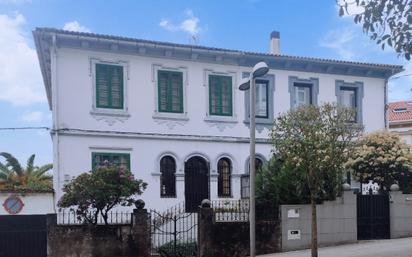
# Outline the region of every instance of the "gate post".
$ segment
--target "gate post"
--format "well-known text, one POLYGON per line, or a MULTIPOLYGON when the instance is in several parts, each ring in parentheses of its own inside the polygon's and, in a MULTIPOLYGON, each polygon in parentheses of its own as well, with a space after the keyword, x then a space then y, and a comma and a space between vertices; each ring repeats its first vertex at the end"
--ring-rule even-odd
POLYGON ((213 237, 213 217, 214 213, 209 200, 205 199, 202 203, 199 209, 198 226, 198 257, 204 257, 209 256, 209 254, 213 249, 212 239, 213 237))
POLYGON ((56 242, 57 240, 55 238, 55 229, 57 225, 57 214, 53 213, 55 214, 47 214, 46 217, 47 238, 47 256, 52 257, 57 257, 56 252, 56 242))
POLYGON ((137 249, 137 257, 145 257, 150 256, 151 243, 150 234, 149 216, 147 210, 143 208, 145 204, 143 200, 137 200, 135 204, 137 208, 133 210, 132 219, 132 233, 133 239, 137 249))

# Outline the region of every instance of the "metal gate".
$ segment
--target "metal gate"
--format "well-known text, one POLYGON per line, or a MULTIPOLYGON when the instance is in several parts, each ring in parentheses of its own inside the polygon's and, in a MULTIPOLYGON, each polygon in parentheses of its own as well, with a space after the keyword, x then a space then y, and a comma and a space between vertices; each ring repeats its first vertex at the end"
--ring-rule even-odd
POLYGON ((182 203, 164 212, 158 212, 154 210, 150 210, 151 222, 151 256, 170 257, 193 257, 197 256, 198 214, 196 213, 189 213, 185 212, 185 205, 182 203))
POLYGON ((0 215, 0 257, 47 257, 47 236, 46 215, 18 215, 14 216, 8 215, 0 215))
POLYGON ((390 239, 390 230, 389 207, 389 195, 365 195, 357 194, 357 236, 358 240, 381 239, 390 239))

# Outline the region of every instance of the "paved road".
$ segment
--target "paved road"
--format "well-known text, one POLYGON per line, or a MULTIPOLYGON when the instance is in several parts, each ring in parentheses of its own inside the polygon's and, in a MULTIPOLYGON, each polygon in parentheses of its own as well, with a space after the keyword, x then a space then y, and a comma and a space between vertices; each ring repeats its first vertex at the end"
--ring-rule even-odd
MULTIPOLYGON (((319 257, 412 257, 412 238, 405 238, 401 239, 382 240, 370 241, 363 241, 359 243, 354 244, 320 248, 319 257)), ((264 255, 258 257, 310 257, 310 250, 305 250, 303 251, 298 251, 283 253, 264 255)))

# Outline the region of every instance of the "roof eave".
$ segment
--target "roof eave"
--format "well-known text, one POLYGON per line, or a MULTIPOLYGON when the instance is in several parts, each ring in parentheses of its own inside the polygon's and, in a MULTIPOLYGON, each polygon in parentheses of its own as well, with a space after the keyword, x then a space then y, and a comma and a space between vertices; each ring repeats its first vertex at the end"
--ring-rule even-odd
POLYGON ((42 43, 41 42, 41 37, 43 33, 42 31, 36 29, 32 32, 34 39, 34 41, 38 58, 45 88, 48 101, 49 109, 52 110, 52 96, 51 79, 51 75, 47 70, 46 62, 47 63, 44 53, 45 50, 42 43))

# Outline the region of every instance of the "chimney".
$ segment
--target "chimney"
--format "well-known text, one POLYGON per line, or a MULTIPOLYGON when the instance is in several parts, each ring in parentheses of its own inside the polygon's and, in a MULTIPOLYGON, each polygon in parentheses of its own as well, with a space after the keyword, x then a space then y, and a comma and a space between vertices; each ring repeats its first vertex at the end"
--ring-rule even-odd
POLYGON ((271 35, 270 36, 270 54, 279 55, 280 53, 280 33, 277 31, 272 31, 271 35))

